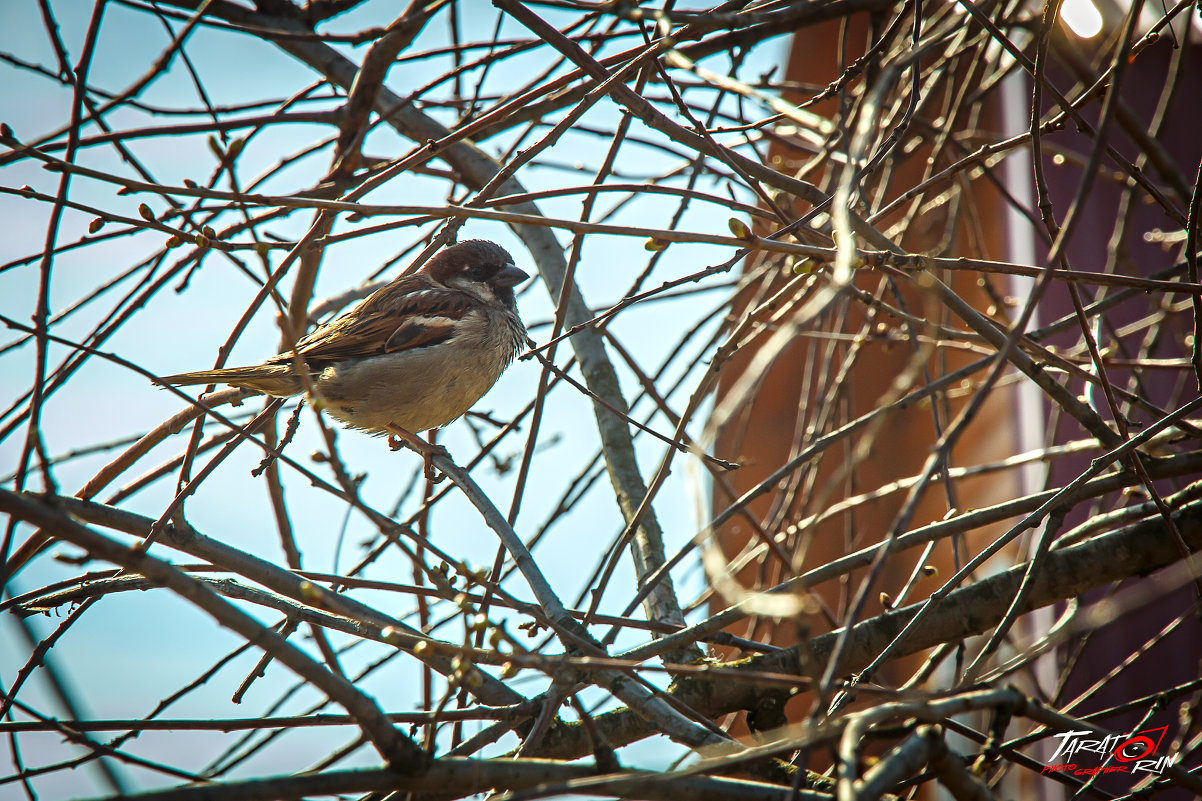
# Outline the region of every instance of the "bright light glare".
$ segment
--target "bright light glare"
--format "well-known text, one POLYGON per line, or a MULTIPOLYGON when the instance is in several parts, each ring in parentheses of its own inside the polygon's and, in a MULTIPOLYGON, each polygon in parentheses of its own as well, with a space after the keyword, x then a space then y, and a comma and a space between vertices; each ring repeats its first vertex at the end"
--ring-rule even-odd
POLYGON ((1061 10, 1060 17, 1075 35, 1083 39, 1091 39, 1101 31, 1103 22, 1100 12, 1091 0, 1065 0, 1061 10))

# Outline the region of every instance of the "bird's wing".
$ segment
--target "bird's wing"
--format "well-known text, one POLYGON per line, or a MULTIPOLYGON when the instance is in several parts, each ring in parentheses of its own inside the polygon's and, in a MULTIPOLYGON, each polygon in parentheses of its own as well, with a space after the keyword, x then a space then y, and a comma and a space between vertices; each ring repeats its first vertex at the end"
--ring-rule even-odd
MULTIPOLYGON (((353 311, 312 332, 298 342, 298 349, 310 367, 319 367, 326 362, 375 356, 435 345, 446 341, 454 335, 454 326, 477 307, 477 302, 463 293, 437 286, 417 274, 376 292, 353 311)), ((290 354, 279 354, 272 362, 290 360, 290 354)))

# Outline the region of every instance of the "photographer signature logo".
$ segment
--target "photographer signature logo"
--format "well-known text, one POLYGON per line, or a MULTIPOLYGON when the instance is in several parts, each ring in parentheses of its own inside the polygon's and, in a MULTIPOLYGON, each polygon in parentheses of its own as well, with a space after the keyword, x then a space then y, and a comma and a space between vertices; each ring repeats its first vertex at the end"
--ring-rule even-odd
POLYGON ((1133 774, 1147 773, 1160 774, 1179 760, 1179 753, 1157 754, 1167 730, 1167 726, 1119 735, 1107 735, 1099 739, 1097 734, 1089 731, 1071 731, 1053 735, 1060 742, 1040 773, 1064 772, 1079 776, 1120 773, 1133 774))

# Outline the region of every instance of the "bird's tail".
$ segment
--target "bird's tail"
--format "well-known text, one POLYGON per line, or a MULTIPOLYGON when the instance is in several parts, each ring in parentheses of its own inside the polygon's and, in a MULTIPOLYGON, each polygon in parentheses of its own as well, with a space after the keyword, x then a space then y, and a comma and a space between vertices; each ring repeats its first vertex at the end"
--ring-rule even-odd
POLYGON ((161 377, 155 381, 162 385, 183 386, 213 384, 226 384, 278 397, 287 397, 301 392, 303 388, 302 383, 295 375, 290 366, 265 364, 245 367, 227 368, 197 371, 161 377))

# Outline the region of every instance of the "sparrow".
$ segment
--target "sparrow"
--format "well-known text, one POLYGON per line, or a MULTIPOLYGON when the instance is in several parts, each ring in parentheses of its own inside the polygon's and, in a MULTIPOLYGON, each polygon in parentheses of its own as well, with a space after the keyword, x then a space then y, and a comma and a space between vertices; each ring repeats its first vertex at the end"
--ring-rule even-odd
MULTIPOLYGON (((430 457, 446 450, 416 438, 417 433, 444 426, 463 415, 489 390, 529 339, 517 312, 513 288, 529 277, 503 248, 487 240, 468 240, 442 250, 417 272, 400 277, 367 297, 344 315, 315 329, 296 343, 295 351, 309 372, 310 385, 324 410, 347 425, 377 435, 388 435, 395 450, 404 441, 424 455, 428 479, 435 480, 430 457)), ((289 350, 254 366, 197 371, 158 378, 157 384, 182 386, 222 383, 276 397, 294 396, 308 389, 297 371, 295 355, 289 350)), ((42 531, 23 543, 0 569, 0 579, 7 580, 53 540, 42 531)))
POLYGON ((222 383, 276 397, 288 397, 307 391, 297 368, 297 355, 305 364, 314 393, 322 409, 351 428, 389 437, 395 449, 402 440, 428 456, 431 446, 414 435, 444 426, 466 413, 494 384, 529 339, 517 311, 513 288, 529 277, 500 245, 484 240, 466 240, 442 250, 416 272, 402 276, 367 297, 347 313, 315 329, 296 343, 295 352, 284 352, 257 365, 199 371, 161 377, 159 384, 179 386, 222 383))

